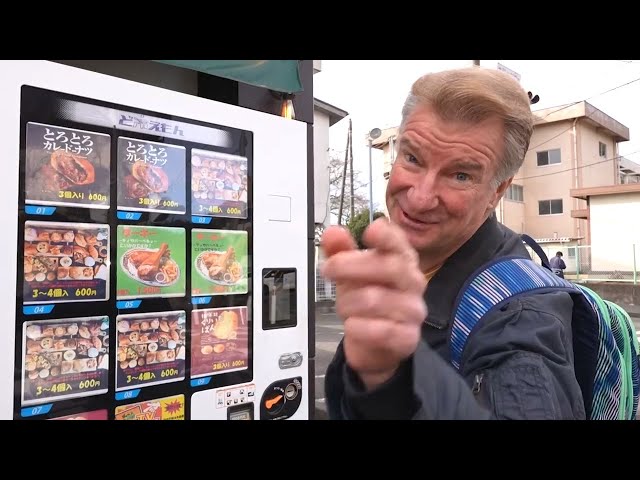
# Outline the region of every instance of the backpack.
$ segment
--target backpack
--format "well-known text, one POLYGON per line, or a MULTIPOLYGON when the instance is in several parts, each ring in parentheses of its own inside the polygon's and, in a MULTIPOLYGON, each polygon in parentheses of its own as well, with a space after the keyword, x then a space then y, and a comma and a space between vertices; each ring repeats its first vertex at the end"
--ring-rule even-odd
POLYGON ((450 341, 451 363, 459 370, 466 342, 474 327, 487 313, 508 303, 515 298, 532 293, 563 291, 571 295, 574 302, 572 325, 575 372, 583 395, 587 420, 612 420, 635 419, 637 410, 640 387, 640 366, 638 341, 634 325, 628 314, 616 304, 605 300, 585 286, 572 283, 552 273, 547 256, 537 243, 529 236, 522 234, 522 239, 535 251, 542 261, 542 267, 531 259, 518 256, 505 257, 493 260, 482 266, 465 282, 454 303, 454 316, 450 341))

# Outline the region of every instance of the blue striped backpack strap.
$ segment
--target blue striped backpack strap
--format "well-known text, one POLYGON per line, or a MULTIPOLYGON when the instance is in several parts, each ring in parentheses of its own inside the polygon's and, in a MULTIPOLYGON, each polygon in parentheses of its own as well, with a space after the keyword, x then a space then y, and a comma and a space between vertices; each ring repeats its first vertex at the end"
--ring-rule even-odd
POLYGON ((490 262, 480 268, 468 279, 456 298, 450 343, 451 361, 455 369, 460 369, 464 360, 464 348, 475 327, 486 314, 507 304, 517 297, 540 293, 562 291, 569 293, 574 301, 572 328, 576 378, 582 390, 587 419, 633 419, 636 415, 640 385, 640 370, 638 360, 638 344, 633 324, 627 314, 619 306, 604 301, 596 294, 585 287, 577 285, 560 278, 528 258, 505 257, 490 262))
MULTIPOLYGON (((632 403, 632 419, 636 416, 638 407, 640 392, 640 349, 635 325, 626 311, 616 304, 609 301, 605 301, 610 313, 611 317, 619 319, 619 324, 628 333, 629 342, 624 344, 629 346, 629 356, 625 358, 625 362, 631 373, 632 403)), ((626 340, 616 338, 616 343, 620 344, 620 340, 626 340)))

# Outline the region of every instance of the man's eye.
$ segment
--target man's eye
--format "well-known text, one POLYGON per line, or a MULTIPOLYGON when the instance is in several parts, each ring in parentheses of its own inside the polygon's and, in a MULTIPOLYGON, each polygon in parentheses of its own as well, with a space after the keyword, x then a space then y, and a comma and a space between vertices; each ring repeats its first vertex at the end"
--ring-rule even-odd
POLYGON ((470 176, 468 174, 460 172, 459 172, 457 173, 456 174, 456 180, 460 181, 461 182, 465 182, 469 180, 470 178, 470 176))
POLYGON ((410 154, 405 154, 405 156, 406 160, 410 163, 417 163, 418 161, 416 157, 414 155, 410 154))

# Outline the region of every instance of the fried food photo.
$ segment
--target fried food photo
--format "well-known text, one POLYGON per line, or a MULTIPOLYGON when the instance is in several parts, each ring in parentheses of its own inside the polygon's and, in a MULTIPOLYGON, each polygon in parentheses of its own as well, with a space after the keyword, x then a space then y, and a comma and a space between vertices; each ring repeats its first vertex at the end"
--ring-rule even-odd
POLYGON ((94 183, 95 179, 95 171, 93 165, 88 161, 87 157, 71 154, 65 151, 57 150, 51 154, 51 158, 50 162, 51 166, 56 172, 73 185, 88 185, 94 183))
POLYGON ((219 339, 224 340, 236 338, 239 321, 238 314, 233 311, 225 310, 219 316, 213 330, 213 334, 219 339))
POLYGON ((163 286, 173 284, 179 277, 179 269, 177 263, 171 257, 171 253, 167 243, 162 243, 158 249, 132 249, 125 253, 122 259, 122 264, 124 269, 131 277, 144 283, 163 286))
POLYGON ((229 246, 225 252, 208 251, 201 253, 196 260, 199 271, 204 274, 206 279, 229 284, 237 283, 242 278, 243 272, 242 266, 236 259, 235 249, 229 246))
POLYGON ((131 169, 132 176, 145 187, 149 189, 150 192, 157 193, 166 192, 169 187, 169 179, 167 175, 161 167, 147 164, 143 162, 136 162, 131 169))

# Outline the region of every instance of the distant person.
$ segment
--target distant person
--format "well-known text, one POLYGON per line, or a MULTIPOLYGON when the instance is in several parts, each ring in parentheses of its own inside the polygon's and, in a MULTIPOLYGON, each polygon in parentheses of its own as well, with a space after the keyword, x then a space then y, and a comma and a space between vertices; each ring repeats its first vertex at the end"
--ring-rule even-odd
POLYGON ((554 274, 561 278, 565 278, 564 277, 563 269, 564 271, 566 269, 566 265, 562 258, 564 254, 559 250, 554 257, 550 259, 549 263, 554 274))

